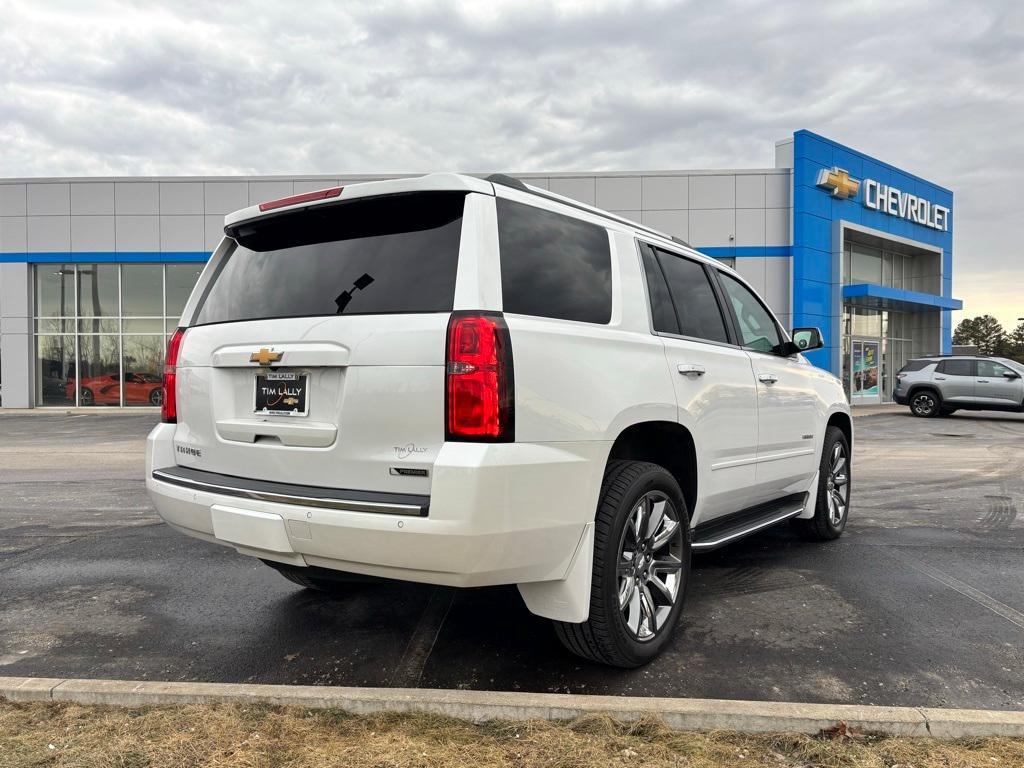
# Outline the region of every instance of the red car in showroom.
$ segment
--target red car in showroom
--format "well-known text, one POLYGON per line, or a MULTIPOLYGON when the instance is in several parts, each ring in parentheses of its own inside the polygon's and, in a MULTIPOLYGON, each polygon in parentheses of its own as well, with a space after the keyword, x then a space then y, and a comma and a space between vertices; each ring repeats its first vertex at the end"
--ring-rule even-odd
MULTIPOLYGON (((79 404, 83 406, 98 405, 120 405, 120 378, 117 373, 79 379, 79 404)), ((124 404, 129 405, 147 405, 160 406, 162 402, 161 379, 154 374, 125 372, 124 377, 124 404)), ((66 384, 66 394, 69 400, 74 400, 75 389, 75 381, 71 380, 66 384)))

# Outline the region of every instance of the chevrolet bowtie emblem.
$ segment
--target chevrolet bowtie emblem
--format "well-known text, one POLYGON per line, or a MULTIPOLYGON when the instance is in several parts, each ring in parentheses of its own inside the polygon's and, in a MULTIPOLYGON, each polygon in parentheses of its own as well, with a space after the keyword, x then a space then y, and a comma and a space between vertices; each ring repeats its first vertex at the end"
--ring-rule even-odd
POLYGON ((855 197, 859 191, 860 182, 850 177, 849 173, 844 169, 834 167, 830 170, 825 168, 819 172, 817 186, 831 190, 833 196, 842 199, 847 199, 855 197))
POLYGON ((266 348, 262 348, 257 352, 252 353, 249 359, 250 362, 257 363, 262 366, 268 366, 281 360, 283 352, 275 352, 266 348))

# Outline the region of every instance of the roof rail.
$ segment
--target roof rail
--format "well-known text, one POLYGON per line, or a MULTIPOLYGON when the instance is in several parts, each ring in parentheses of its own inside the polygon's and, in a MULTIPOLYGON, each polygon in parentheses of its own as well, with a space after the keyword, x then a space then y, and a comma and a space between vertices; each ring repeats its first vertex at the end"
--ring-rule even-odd
POLYGON ((551 200, 591 213, 599 215, 619 223, 625 224, 639 230, 674 242, 688 248, 692 247, 685 241, 679 238, 618 216, 598 208, 579 203, 555 194, 527 186, 524 182, 506 174, 496 173, 484 177, 484 181, 504 186, 551 200))

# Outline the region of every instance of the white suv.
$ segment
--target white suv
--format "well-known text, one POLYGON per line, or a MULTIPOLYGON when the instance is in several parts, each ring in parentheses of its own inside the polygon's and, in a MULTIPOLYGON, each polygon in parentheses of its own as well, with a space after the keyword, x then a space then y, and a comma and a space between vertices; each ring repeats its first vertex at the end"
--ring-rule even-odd
POLYGON ((202 274, 167 350, 163 421, 148 437, 146 486, 162 519, 184 533, 255 556, 304 587, 344 589, 347 573, 456 586, 516 584, 530 612, 552 619, 566 647, 591 660, 626 667, 641 665, 663 649, 680 617, 693 551, 711 549, 789 518, 816 539, 835 539, 847 524, 852 424, 839 380, 808 363, 799 352, 822 345, 817 329, 799 329, 791 341, 767 307, 736 273, 657 231, 502 176, 432 175, 328 189, 249 207, 226 217, 225 235, 202 274))

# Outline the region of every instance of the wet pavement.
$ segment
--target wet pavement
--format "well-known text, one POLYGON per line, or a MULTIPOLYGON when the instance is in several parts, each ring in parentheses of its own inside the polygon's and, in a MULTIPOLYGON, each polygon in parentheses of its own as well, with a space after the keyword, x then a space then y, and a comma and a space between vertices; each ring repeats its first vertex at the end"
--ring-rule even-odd
POLYGON ((156 414, 0 414, 0 675, 431 687, 1024 709, 1024 451, 1024 416, 962 413, 946 419, 920 420, 900 410, 856 418, 853 513, 844 538, 829 544, 806 543, 784 525, 717 552, 696 556, 685 616, 666 653, 645 668, 623 672, 583 662, 562 649, 546 621, 528 614, 514 587, 462 590, 398 583, 357 583, 339 597, 299 589, 259 562, 230 550, 181 536, 158 522, 142 483, 144 438, 156 414))

